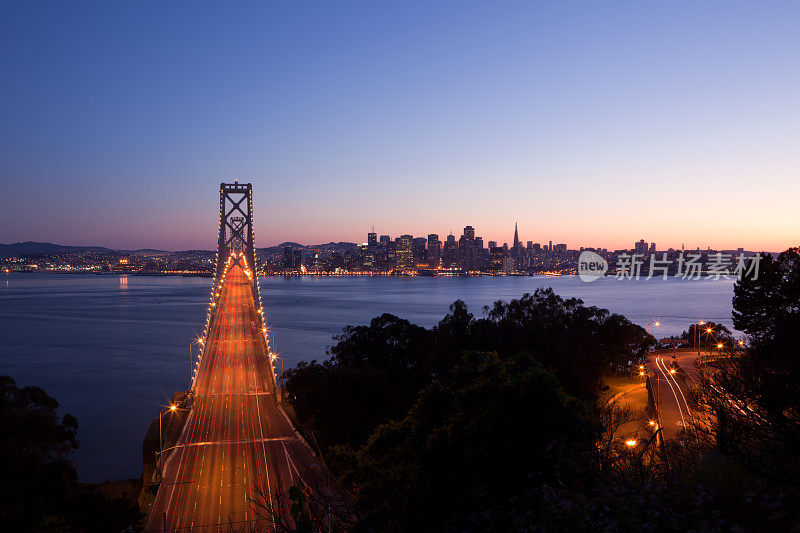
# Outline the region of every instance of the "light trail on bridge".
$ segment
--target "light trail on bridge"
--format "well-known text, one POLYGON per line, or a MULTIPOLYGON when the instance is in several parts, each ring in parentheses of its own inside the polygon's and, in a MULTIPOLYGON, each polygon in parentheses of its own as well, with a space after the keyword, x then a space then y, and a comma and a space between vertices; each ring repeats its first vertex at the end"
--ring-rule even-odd
POLYGON ((274 529, 271 517, 254 513, 253 500, 268 493, 275 508, 281 508, 276 495, 285 493, 301 477, 299 471, 316 462, 309 448, 300 439, 276 401, 274 376, 265 338, 260 314, 253 296, 254 281, 248 267, 233 260, 216 288, 218 293, 202 356, 193 381, 193 403, 182 433, 173 447, 165 451, 161 469, 164 476, 149 517, 147 531, 222 531, 233 525, 238 530, 270 531, 274 529))

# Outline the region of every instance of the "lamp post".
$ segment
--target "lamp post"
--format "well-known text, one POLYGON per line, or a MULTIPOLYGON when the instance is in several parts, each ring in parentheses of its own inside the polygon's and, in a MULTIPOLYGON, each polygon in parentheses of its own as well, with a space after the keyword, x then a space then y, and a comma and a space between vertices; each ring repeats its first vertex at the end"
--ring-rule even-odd
POLYGON ((185 411, 188 409, 182 409, 178 408, 176 404, 171 404, 171 405, 159 413, 159 448, 158 455, 156 463, 156 468, 160 479, 162 475, 161 472, 160 465, 161 457, 163 453, 163 442, 162 421, 162 417, 165 413, 169 412, 173 413, 177 411, 185 411))
MULTIPOLYGON (((282 386, 283 374, 283 370, 284 368, 283 363, 284 359, 281 357, 273 353, 270 353, 269 356, 271 366, 273 364, 275 360, 280 360, 281 368, 280 376, 281 384, 282 386)), ((273 365, 273 373, 275 373, 275 370, 273 365)), ((277 380, 276 378, 276 385, 278 385, 277 380)))
POLYGON ((649 335, 653 335, 650 332, 650 328, 652 325, 655 329, 656 328, 661 326, 661 322, 656 320, 647 324, 647 331, 649 335))
POLYGON ((704 324, 706 323, 702 320, 695 324, 695 330, 697 338, 697 343, 698 357, 700 354, 700 330, 698 326, 706 325, 704 324))
MULTIPOLYGON (((714 334, 714 332, 713 328, 709 327, 707 328, 706 329, 704 333, 705 333, 707 337, 714 334)), ((712 348, 709 344, 708 353, 709 356, 711 353, 712 348)))

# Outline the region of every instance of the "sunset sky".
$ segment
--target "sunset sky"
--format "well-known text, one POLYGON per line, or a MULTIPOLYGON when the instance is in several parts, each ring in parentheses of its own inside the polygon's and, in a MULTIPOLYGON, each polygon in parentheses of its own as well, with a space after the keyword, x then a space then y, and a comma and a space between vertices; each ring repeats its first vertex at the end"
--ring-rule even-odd
POLYGON ((0 211, 0 243, 29 240, 119 248, 210 249, 215 247, 219 182, 235 179, 254 184, 256 243, 263 246, 284 242, 364 241, 372 224, 379 234, 459 234, 468 223, 486 240, 511 241, 516 221, 523 240, 564 242, 571 246, 629 247, 640 238, 658 243, 659 249, 679 246, 776 250, 800 244, 800 4, 791 2, 394 2, 335 2, 312 3, 80 2, 3 2, 0 6, 0 174, 3 202, 0 211))

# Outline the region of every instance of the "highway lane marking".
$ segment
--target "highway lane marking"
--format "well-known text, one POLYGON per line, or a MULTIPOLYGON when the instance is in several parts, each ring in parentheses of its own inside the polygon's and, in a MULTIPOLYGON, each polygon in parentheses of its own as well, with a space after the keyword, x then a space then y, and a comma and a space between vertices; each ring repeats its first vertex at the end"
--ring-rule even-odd
POLYGON ((292 464, 291 464, 285 444, 282 444, 283 447, 286 460, 289 473, 290 473, 290 480, 294 485, 294 476, 292 472, 292 464))

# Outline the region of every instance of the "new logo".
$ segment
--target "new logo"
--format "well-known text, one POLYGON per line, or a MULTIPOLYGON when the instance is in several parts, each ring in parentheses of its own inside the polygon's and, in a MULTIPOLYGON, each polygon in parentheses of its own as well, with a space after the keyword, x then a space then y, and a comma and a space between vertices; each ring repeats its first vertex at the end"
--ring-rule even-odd
POLYGON ((604 277, 608 269, 608 263, 604 258, 594 252, 586 250, 580 253, 578 264, 578 274, 581 280, 585 282, 591 282, 603 277, 604 277))

